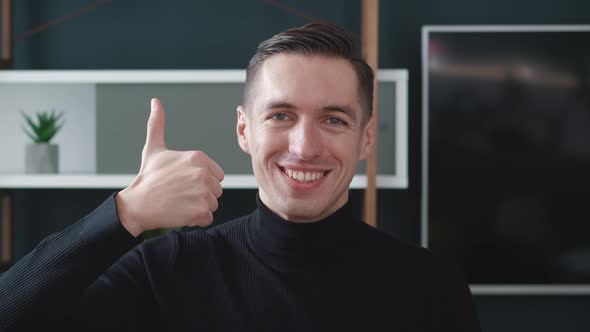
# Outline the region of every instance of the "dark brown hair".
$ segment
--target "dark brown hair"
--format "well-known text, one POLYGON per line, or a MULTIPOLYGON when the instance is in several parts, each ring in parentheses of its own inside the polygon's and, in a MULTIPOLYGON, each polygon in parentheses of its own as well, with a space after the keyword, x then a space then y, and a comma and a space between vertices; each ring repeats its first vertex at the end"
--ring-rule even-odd
POLYGON ((358 78, 359 94, 364 105, 363 120, 366 121, 372 114, 374 72, 362 57, 357 45, 351 35, 337 25, 322 23, 311 23, 302 27, 290 29, 280 33, 260 43, 255 54, 250 60, 247 70, 244 92, 244 106, 248 105, 254 85, 257 73, 264 61, 271 56, 280 53, 289 53, 307 55, 318 55, 343 58, 349 61, 353 66, 358 78))

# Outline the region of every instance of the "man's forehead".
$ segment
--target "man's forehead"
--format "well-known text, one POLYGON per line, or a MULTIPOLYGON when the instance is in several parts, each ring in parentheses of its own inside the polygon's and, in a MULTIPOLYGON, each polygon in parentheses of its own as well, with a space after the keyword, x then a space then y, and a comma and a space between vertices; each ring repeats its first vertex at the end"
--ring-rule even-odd
POLYGON ((312 54, 305 54, 290 52, 275 54, 269 57, 263 62, 261 67, 262 71, 271 69, 275 71, 282 70, 298 69, 315 68, 319 67, 328 69, 338 69, 341 71, 351 75, 355 73, 352 64, 346 59, 341 57, 335 56, 312 54))
POLYGON ((317 105, 322 103, 326 106, 335 105, 347 105, 353 108, 360 107, 358 79, 352 65, 345 59, 334 57, 293 54, 278 54, 270 57, 263 63, 257 78, 257 99, 264 103, 280 101, 289 103, 294 105, 311 103, 317 105))

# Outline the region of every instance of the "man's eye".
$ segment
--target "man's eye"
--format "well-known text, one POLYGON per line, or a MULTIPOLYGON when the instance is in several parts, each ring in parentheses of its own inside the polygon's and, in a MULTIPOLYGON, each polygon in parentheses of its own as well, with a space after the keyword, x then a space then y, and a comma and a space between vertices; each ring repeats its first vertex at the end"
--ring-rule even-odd
POLYGON ((332 117, 327 119, 327 122, 332 125, 347 125, 345 124, 347 123, 340 119, 335 117, 332 117))
POLYGON ((288 116, 286 114, 282 113, 277 113, 273 115, 272 116, 271 118, 276 120, 283 121, 288 119, 288 116))

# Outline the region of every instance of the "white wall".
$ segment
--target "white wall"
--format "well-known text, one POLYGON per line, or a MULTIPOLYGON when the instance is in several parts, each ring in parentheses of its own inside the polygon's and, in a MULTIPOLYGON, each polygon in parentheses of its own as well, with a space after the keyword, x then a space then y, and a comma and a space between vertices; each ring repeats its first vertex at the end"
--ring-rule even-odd
POLYGON ((94 84, 31 84, 27 83, 13 84, 0 84, 0 173, 24 173, 25 145, 33 141, 23 132, 24 121, 19 110, 31 115, 41 110, 48 110, 55 108, 57 112, 64 111, 65 124, 58 134, 52 139, 52 143, 57 143, 60 149, 59 162, 60 173, 96 173, 96 114, 95 89, 94 84))

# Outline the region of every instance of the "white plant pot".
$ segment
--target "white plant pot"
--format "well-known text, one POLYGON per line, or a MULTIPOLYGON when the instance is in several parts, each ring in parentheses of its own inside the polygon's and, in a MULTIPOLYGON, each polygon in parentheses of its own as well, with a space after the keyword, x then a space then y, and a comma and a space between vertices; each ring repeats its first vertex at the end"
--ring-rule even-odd
POLYGON ((58 165, 59 155, 58 144, 42 143, 31 143, 26 145, 25 158, 25 171, 27 174, 50 173, 58 173, 59 171, 58 165))

